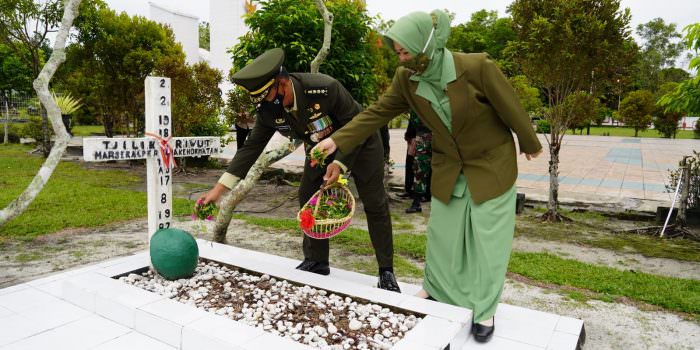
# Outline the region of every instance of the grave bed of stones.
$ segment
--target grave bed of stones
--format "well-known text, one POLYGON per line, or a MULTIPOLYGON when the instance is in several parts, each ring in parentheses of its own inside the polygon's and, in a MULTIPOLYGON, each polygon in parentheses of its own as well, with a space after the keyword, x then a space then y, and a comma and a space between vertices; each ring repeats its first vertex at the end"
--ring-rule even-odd
POLYGON ((260 327, 270 333, 321 349, 389 349, 420 321, 424 315, 409 311, 373 303, 363 299, 291 282, 207 259, 201 259, 192 278, 168 281, 147 267, 127 274, 113 277, 123 282, 192 306, 256 327, 260 327))

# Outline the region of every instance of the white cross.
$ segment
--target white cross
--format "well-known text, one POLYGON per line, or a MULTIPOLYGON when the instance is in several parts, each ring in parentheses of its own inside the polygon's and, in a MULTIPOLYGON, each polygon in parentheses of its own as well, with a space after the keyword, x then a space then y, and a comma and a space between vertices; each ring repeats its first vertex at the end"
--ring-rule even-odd
POLYGON ((214 155, 222 152, 219 137, 172 137, 171 127, 172 123, 171 110, 171 87, 169 78, 159 77, 147 77, 145 81, 145 128, 146 136, 141 138, 106 138, 96 137, 83 139, 84 161, 99 161, 145 159, 147 163, 147 193, 149 242, 151 237, 158 229, 172 227, 172 177, 171 171, 174 160, 170 154, 176 157, 182 157, 214 155))

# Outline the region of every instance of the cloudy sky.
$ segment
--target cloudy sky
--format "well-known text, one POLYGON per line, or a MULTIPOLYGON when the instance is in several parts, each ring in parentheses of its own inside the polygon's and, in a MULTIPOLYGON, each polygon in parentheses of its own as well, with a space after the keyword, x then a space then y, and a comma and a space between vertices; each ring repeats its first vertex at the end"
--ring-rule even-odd
MULTIPOLYGON (((456 13, 455 23, 462 23, 468 20, 472 13, 481 9, 496 10, 502 17, 512 0, 490 0, 486 1, 452 0, 433 0, 429 1, 421 0, 366 0, 368 11, 371 15, 379 14, 384 20, 395 19, 413 11, 428 11, 435 8, 446 9, 456 13)), ((622 0, 622 6, 630 8, 632 15, 632 27, 635 28, 638 24, 647 22, 656 17, 661 17, 668 23, 677 23, 679 31, 688 24, 700 22, 700 0, 667 0, 663 1, 651 0, 622 0)), ((207 21, 209 17, 209 10, 208 1, 194 0, 150 0, 155 3, 199 17, 201 21, 207 21)), ((132 15, 136 14, 148 17, 149 0, 105 0, 111 8, 118 11, 125 11, 132 15)))

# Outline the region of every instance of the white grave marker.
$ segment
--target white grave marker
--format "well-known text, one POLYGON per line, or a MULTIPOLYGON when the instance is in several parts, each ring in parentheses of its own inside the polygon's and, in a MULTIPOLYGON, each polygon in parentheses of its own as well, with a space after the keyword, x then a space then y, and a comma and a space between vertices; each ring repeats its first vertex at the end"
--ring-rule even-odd
POLYGON ((197 157, 207 155, 215 155, 222 152, 219 137, 172 137, 171 92, 170 78, 161 77, 147 77, 145 81, 145 137, 139 138, 84 138, 83 143, 84 161, 100 161, 146 159, 147 165, 147 193, 149 242, 151 237, 158 229, 171 227, 172 211, 172 169, 175 164, 174 157, 197 157))

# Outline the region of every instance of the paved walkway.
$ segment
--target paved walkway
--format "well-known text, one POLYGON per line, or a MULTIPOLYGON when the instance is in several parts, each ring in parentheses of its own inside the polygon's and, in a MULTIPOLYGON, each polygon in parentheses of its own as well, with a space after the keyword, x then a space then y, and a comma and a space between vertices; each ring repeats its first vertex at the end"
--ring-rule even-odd
MULTIPOLYGON (((691 155, 693 150, 700 150, 700 140, 590 136, 566 135, 560 154, 560 197, 561 201, 596 203, 621 203, 628 207, 646 210, 655 210, 655 205, 670 204, 672 194, 667 192, 666 187, 669 181, 668 170, 677 168, 678 163, 684 155, 691 155)), ((517 184, 519 191, 527 194, 530 199, 547 200, 549 185, 547 143, 543 135, 538 135, 546 149, 542 156, 532 161, 527 161, 524 156, 518 157, 519 174, 517 184)), ((390 182, 399 185, 403 184, 406 146, 402 129, 390 130, 391 158, 396 164, 390 182)), ((277 163, 276 166, 300 171, 304 157, 303 149, 300 148, 277 163)), ((235 143, 231 143, 225 149, 224 158, 231 158, 235 152, 235 143)), ((286 139, 277 134, 268 147, 273 147, 286 139)))

